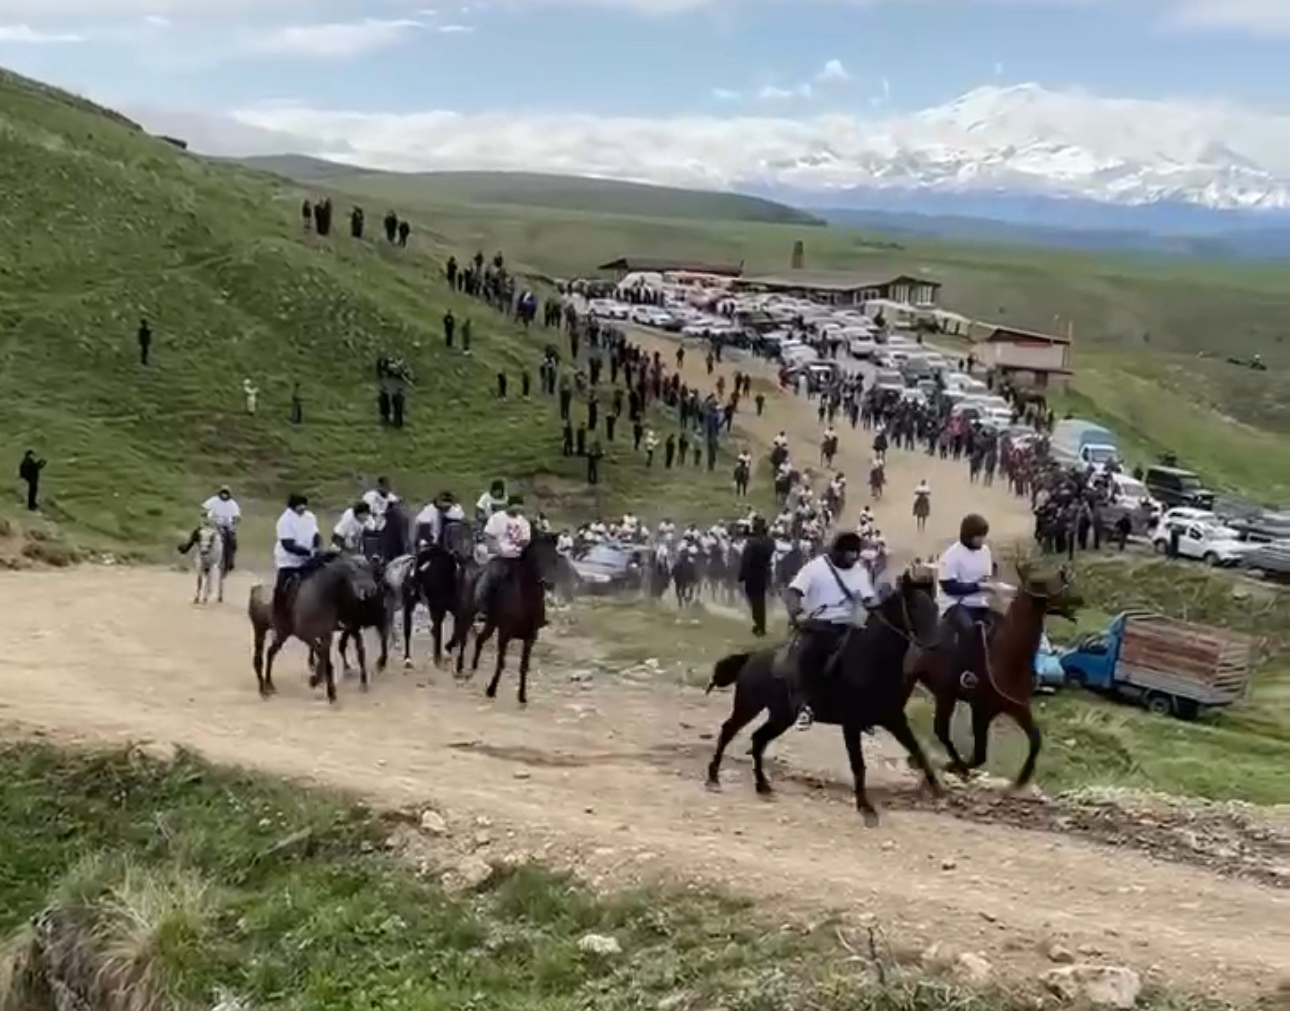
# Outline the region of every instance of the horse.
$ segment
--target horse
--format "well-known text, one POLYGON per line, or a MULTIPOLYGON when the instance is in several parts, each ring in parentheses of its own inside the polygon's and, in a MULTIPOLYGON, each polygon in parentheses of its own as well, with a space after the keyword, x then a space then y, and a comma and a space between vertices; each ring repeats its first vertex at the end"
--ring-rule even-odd
POLYGON ((875 501, 882 499, 885 485, 885 467, 882 463, 871 467, 869 474, 869 483, 871 494, 875 501))
MULTIPOLYGON (((494 593, 485 610, 483 627, 476 633, 471 672, 477 671, 483 646, 496 630, 498 637, 495 672, 486 690, 487 698, 495 698, 504 667, 507 648, 513 639, 521 639, 520 677, 517 698, 520 705, 527 705, 527 685, 533 647, 538 637, 546 587, 553 577, 560 557, 555 546, 555 538, 547 533, 535 532, 508 575, 494 593)), ((464 586, 459 607, 454 619, 453 637, 446 649, 457 649, 456 671, 458 676, 462 674, 469 631, 469 616, 478 579, 483 575, 481 570, 472 574, 464 586)))
MULTIPOLYGON (((247 613, 253 627, 253 664, 261 697, 266 698, 277 692, 272 677, 273 662, 281 648, 294 636, 309 646, 311 657, 310 687, 316 687, 320 681, 325 683, 329 702, 335 703, 337 698, 331 652, 332 639, 336 629, 353 627, 363 601, 380 596, 381 590, 370 568, 361 561, 350 556, 329 553, 315 557, 303 570, 296 586, 289 591, 290 597, 281 622, 273 607, 273 588, 259 583, 250 590, 247 613), (269 631, 274 633, 266 657, 264 647, 269 631)), ((362 683, 366 686, 365 670, 362 683)))
POLYGON ((687 550, 680 549, 673 564, 671 572, 677 606, 681 608, 697 602, 698 590, 702 578, 699 565, 695 556, 687 550))
POLYGON ((1031 710, 1034 658, 1039 648, 1046 613, 1072 620, 1083 600, 1071 585, 1071 573, 1064 568, 1057 573, 1038 575, 1024 562, 1017 565, 1020 586, 1001 619, 990 628, 981 624, 968 640, 927 650, 910 663, 905 692, 906 700, 919 682, 932 694, 935 702, 934 732, 950 759, 945 770, 966 779, 986 762, 990 726, 996 716, 1007 713, 1028 738, 1028 755, 1013 787, 1023 788, 1033 775, 1042 741, 1031 710), (953 713, 959 701, 966 701, 971 708, 974 745, 972 760, 965 763, 953 742, 950 731, 953 713))
POLYGON ((193 604, 205 604, 209 602, 212 583, 217 587, 217 602, 222 603, 224 599, 224 582, 226 573, 223 535, 219 528, 207 518, 197 527, 192 543, 197 549, 193 557, 193 563, 196 574, 196 584, 193 604))
POLYGON ((388 663, 388 639, 393 616, 403 599, 403 587, 413 562, 408 548, 412 541, 414 520, 400 500, 389 502, 381 524, 363 536, 362 552, 385 596, 379 607, 374 601, 366 603, 363 616, 356 616, 356 627, 342 629, 338 649, 344 672, 348 676, 351 671, 346 646, 353 639, 358 653, 362 683, 366 685, 366 661, 362 629, 375 628, 380 636, 381 651, 377 670, 384 670, 388 663))
POLYGON ((930 515, 930 496, 924 493, 916 493, 913 504, 913 515, 916 521, 916 530, 921 533, 926 529, 927 521, 930 515))
POLYGON ((820 451, 820 462, 822 466, 831 469, 838 449, 838 437, 835 435, 823 438, 822 437, 820 451))
MULTIPOLYGON (((878 824, 878 814, 867 797, 861 733, 872 727, 883 726, 897 739, 923 774, 928 788, 938 796, 942 788, 906 716, 903 670, 907 651, 930 640, 936 629, 938 616, 934 593, 934 576, 928 571, 910 569, 900 576, 892 593, 882 601, 865 626, 849 632, 834 661, 831 673, 821 678, 811 702, 816 722, 841 726, 854 781, 855 801, 867 827, 878 824)), ((706 775, 709 789, 720 789, 720 768, 724 751, 740 731, 765 710, 769 718, 753 733, 751 750, 757 793, 768 796, 773 792, 762 765, 766 747, 794 724, 797 713, 797 693, 781 659, 783 647, 730 655, 716 662, 708 690, 736 686, 731 716, 724 722, 706 775)))
POLYGON ((445 524, 441 545, 432 545, 420 550, 401 587, 405 669, 412 666, 410 646, 414 613, 417 603, 423 603, 428 611, 433 644, 433 661, 437 667, 443 662, 443 627, 446 616, 457 612, 459 605, 459 591, 469 567, 473 569, 473 535, 468 522, 450 521, 445 524))

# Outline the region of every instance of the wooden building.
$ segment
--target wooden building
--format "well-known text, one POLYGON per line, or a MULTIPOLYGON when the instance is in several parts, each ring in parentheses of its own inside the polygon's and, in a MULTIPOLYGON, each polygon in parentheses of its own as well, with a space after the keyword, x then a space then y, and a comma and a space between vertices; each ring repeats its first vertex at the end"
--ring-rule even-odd
POLYGON ((871 301, 883 300, 919 308, 934 308, 942 286, 939 282, 909 275, 901 275, 890 278, 866 278, 847 272, 827 272, 802 270, 780 275, 740 277, 733 286, 742 291, 776 293, 807 299, 824 304, 844 306, 859 306, 871 301))
POLYGON ((596 269, 603 273, 612 273, 618 281, 631 274, 642 273, 704 275, 723 278, 736 278, 742 276, 743 264, 718 264, 661 258, 639 257, 621 257, 601 265, 596 269))
POLYGON ((1042 388, 1062 383, 1073 374, 1071 366, 1071 338, 1015 328, 995 326, 976 342, 975 355, 981 364, 995 371, 999 376, 1042 388))

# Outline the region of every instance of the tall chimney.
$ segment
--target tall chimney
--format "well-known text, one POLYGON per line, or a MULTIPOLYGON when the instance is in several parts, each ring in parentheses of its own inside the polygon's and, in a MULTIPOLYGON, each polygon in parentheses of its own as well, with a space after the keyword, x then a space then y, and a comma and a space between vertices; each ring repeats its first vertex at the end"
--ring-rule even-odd
POLYGON ((791 256, 790 269, 795 271, 804 269, 804 244, 802 240, 796 240, 794 243, 791 256))

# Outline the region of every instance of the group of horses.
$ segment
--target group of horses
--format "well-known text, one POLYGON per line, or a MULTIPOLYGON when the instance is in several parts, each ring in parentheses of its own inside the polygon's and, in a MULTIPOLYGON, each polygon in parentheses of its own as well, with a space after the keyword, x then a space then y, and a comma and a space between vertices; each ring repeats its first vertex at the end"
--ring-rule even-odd
POLYGON ((473 532, 467 522, 448 522, 440 543, 413 549, 412 522, 400 505, 394 503, 387 512, 384 525, 363 555, 331 550, 317 554, 303 567, 284 607, 274 610, 272 587, 260 584, 251 588, 247 611, 253 630, 253 663, 260 695, 266 698, 276 693, 272 663, 286 643, 295 637, 309 648, 310 686, 324 685, 329 702, 338 700, 332 650, 335 644, 345 671, 350 671, 345 645, 355 643, 362 689, 369 684, 363 632, 374 628, 382 646, 376 670, 384 670, 388 662, 388 642, 397 612, 402 612, 404 664, 410 667, 413 615, 419 604, 429 612, 434 662, 442 665, 445 652, 456 652, 456 674, 461 678, 474 616, 483 622, 475 632, 471 673, 478 669, 484 643, 497 634, 495 672, 486 690, 489 698, 495 697, 511 641, 521 641, 519 703, 527 704, 527 683, 532 651, 540 631, 546 588, 556 580, 559 557, 554 536, 535 530, 531 541, 475 615, 476 587, 484 568, 475 560, 473 532), (451 614, 454 632, 446 646, 443 640, 444 623, 451 614))
MULTIPOLYGON (((1023 563, 1018 565, 1019 587, 999 622, 975 626, 972 635, 946 636, 936 601, 935 574, 923 566, 905 571, 863 627, 853 629, 809 694, 815 722, 840 726, 854 780, 855 802, 867 825, 877 824, 877 813, 867 795, 861 733, 878 726, 888 731, 907 751, 911 766, 922 772, 927 787, 938 797, 943 790, 910 724, 906 709, 914 689, 921 683, 935 698, 934 732, 950 759, 947 771, 966 778, 986 763, 989 727, 998 715, 1008 715, 1028 737, 1028 753, 1015 785, 1020 788, 1031 780, 1042 741, 1032 714, 1033 664, 1048 613, 1070 619, 1083 603, 1067 570, 1039 573, 1023 563), (951 716, 960 700, 969 703, 975 747, 970 761, 963 760, 950 735, 951 716)), ((767 746, 794 725, 802 695, 800 674, 786 655, 790 645, 728 655, 716 663, 708 689, 735 687, 731 716, 723 723, 707 775, 708 787, 719 790, 722 755, 738 733, 764 711, 769 716, 752 734, 751 752, 757 793, 773 792, 762 763, 767 746)))

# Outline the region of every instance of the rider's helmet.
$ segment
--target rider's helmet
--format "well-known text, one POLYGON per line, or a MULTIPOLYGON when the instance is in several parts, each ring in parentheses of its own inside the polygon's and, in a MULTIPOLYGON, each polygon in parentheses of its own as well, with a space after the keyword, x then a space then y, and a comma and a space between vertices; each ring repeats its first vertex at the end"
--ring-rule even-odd
POLYGON ((963 545, 971 550, 977 550, 981 548, 989 532, 989 525, 985 518, 978 514, 973 513, 963 517, 960 528, 960 541, 963 545))

